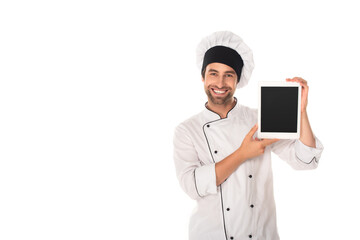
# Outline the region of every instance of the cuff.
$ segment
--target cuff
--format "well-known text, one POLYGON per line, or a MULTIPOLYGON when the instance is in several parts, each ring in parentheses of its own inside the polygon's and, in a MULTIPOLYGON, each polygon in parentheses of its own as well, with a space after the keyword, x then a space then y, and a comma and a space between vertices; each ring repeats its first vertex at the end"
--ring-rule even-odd
POLYGON ((199 167, 194 170, 195 185, 197 192, 200 197, 203 197, 209 194, 216 194, 217 192, 216 180, 215 167, 215 163, 207 165, 206 165, 199 167))
POLYGON ((316 145, 316 147, 314 148, 307 146, 304 144, 298 139, 295 143, 295 150, 297 158, 303 162, 308 164, 312 162, 313 161, 318 162, 320 158, 321 154, 323 150, 323 146, 321 142, 315 137, 316 145))

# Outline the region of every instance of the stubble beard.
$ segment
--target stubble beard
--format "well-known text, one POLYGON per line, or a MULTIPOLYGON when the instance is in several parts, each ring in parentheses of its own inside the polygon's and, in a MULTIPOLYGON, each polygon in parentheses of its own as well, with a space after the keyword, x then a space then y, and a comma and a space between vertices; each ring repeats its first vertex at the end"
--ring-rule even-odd
POLYGON ((207 90, 206 88, 206 93, 210 102, 213 104, 218 105, 225 105, 231 102, 232 99, 234 94, 235 93, 231 92, 231 89, 228 89, 228 92, 226 96, 224 97, 214 97, 211 92, 211 88, 210 86, 207 90))

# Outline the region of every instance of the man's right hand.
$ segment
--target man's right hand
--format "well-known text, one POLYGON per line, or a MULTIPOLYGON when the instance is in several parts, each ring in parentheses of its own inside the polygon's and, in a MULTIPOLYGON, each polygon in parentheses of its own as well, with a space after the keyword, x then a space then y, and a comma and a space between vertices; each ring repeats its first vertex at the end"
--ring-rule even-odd
POLYGON ((239 166, 248 159, 258 156, 264 153, 266 146, 267 146, 279 140, 277 139, 267 139, 261 140, 257 139, 253 139, 253 136, 259 127, 256 124, 245 137, 240 147, 234 152, 219 162, 215 163, 216 181, 216 185, 218 186, 224 182, 239 166))
POLYGON ((247 159, 255 157, 263 154, 265 150, 266 146, 270 145, 280 140, 278 139, 263 139, 261 140, 257 138, 254 139, 253 137, 256 132, 258 128, 258 127, 257 123, 249 132, 245 137, 239 149, 243 158, 247 160, 247 159))

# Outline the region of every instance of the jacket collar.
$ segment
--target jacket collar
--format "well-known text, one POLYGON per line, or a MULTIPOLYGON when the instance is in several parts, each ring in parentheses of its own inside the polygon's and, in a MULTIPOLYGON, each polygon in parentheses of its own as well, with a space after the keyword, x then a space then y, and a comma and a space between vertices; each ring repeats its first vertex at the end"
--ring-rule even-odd
MULTIPOLYGON (((205 108, 203 112, 204 118, 205 116, 205 121, 208 122, 218 120, 222 119, 221 118, 219 114, 213 111, 208 108, 207 107, 207 101, 205 104, 205 108)), ((238 112, 240 108, 240 104, 238 104, 238 101, 236 97, 234 97, 235 101, 235 104, 233 108, 229 110, 226 117, 224 119, 232 118, 232 116, 238 112)))

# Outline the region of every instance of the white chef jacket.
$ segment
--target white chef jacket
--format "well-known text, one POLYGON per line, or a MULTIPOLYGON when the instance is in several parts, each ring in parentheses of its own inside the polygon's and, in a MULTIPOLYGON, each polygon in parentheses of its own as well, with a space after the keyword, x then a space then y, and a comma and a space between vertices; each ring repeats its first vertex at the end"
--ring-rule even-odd
POLYGON ((313 169, 317 167, 323 147, 320 141, 316 138, 316 148, 312 148, 305 145, 299 140, 281 140, 267 147, 263 155, 249 159, 240 165, 220 186, 216 186, 215 163, 222 160, 239 148, 245 136, 257 122, 257 110, 237 104, 229 111, 226 118, 221 119, 219 115, 206 108, 200 113, 183 122, 176 128, 174 136, 174 158, 177 176, 183 190, 193 199, 197 200, 197 205, 191 217, 189 227, 189 240, 242 240, 246 239, 267 240, 279 240, 276 223, 276 215, 273 191, 273 181, 271 161, 271 150, 295 169, 313 169))

